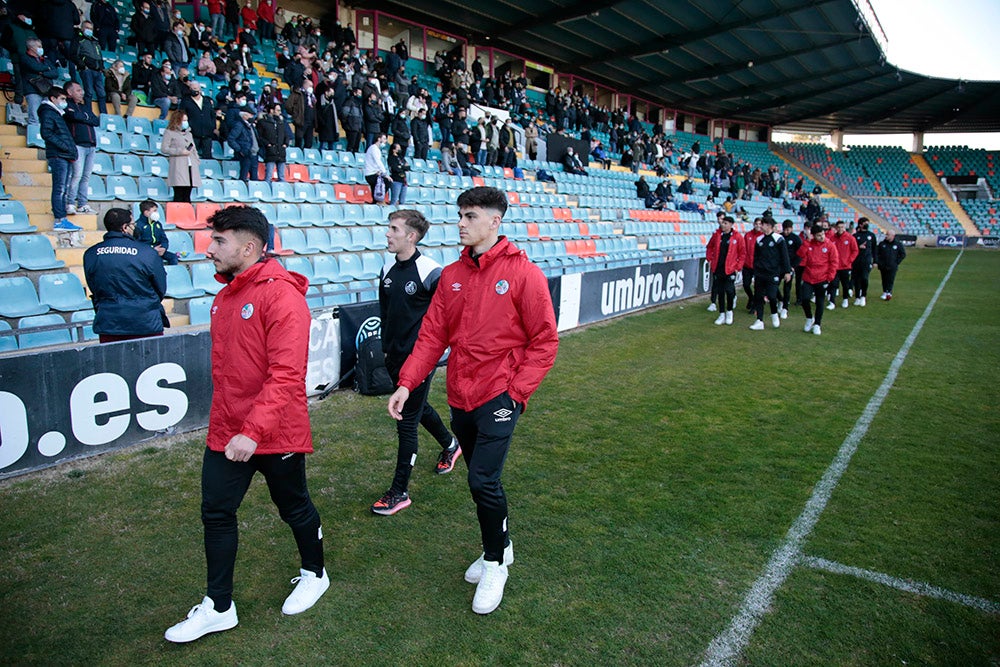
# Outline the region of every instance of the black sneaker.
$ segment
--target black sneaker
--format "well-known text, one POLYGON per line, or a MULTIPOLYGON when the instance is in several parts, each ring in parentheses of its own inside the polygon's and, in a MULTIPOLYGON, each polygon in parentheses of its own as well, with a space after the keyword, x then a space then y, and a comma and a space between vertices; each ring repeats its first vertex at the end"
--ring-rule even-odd
POLYGON ((450 472, 454 469, 455 462, 462 452, 457 440, 453 438, 451 447, 442 450, 435 467, 436 474, 445 474, 450 472))
POLYGON ((407 492, 399 493, 389 490, 377 501, 371 507, 372 512, 380 515, 387 516, 392 515, 412 504, 407 492))

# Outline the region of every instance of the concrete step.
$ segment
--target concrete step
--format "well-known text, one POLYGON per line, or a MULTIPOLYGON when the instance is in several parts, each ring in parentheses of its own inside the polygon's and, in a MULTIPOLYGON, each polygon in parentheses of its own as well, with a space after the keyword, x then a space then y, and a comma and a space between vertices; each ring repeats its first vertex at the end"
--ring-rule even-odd
POLYGON ((13 144, 6 142, 0 142, 0 146, 2 146, 2 154, 5 160, 27 160, 40 161, 45 165, 44 156, 44 150, 25 146, 22 141, 21 145, 13 144))
POLYGON ((20 201, 33 200, 47 200, 51 198, 51 185, 47 187, 35 185, 22 185, 6 183, 5 186, 6 191, 15 199, 20 201))
POLYGON ((23 134, 19 134, 19 130, 20 126, 13 124, 5 124, 0 124, 0 137, 5 141, 8 137, 15 136, 24 136, 23 134))
MULTIPOLYGON (((68 267, 82 267, 83 261, 83 256, 86 248, 82 247, 55 248, 56 258, 65 262, 68 267)), ((66 233, 68 235, 73 233, 66 233)))
MULTIPOLYGON (((43 187, 47 190, 51 191, 51 186, 52 182, 50 173, 44 170, 31 172, 25 171, 12 171, 5 174, 5 186, 23 186, 27 187, 38 186, 43 187)), ((43 162, 43 166, 48 166, 43 162)), ((50 191, 49 196, 52 196, 50 191)))
POLYGON ((8 177, 16 172, 37 173, 47 173, 47 162, 33 158, 31 159, 8 159, 4 160, 4 170, 8 177))
POLYGON ((175 329, 188 326, 190 322, 190 317, 186 314, 170 314, 168 317, 172 329, 175 329))
MULTIPOLYGON (((40 231, 46 232, 53 230, 54 219, 47 205, 45 213, 29 213, 29 219, 30 223, 38 227, 40 231)), ((84 231, 94 231, 99 230, 98 223, 98 216, 95 214, 80 214, 68 217, 71 222, 83 228, 84 231)))
POLYGON ((48 198, 44 200, 35 200, 21 201, 30 217, 31 218, 32 214, 45 214, 45 217, 51 217, 50 202, 48 198))

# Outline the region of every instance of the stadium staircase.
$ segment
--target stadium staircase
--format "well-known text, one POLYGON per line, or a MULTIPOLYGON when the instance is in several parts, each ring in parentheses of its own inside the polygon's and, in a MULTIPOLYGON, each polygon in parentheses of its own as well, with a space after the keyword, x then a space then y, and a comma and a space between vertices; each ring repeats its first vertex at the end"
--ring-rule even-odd
POLYGON ((771 151, 789 165, 806 174, 824 188, 827 193, 835 194, 835 196, 846 202, 862 215, 883 229, 899 229, 896 225, 892 224, 887 218, 849 194, 840 186, 822 174, 794 156, 784 147, 775 143, 770 143, 769 147, 771 151))
POLYGON ((940 177, 936 174, 922 154, 913 153, 911 157, 913 163, 917 166, 937 195, 945 204, 962 226, 966 235, 974 236, 980 233, 971 218, 940 181, 940 177))

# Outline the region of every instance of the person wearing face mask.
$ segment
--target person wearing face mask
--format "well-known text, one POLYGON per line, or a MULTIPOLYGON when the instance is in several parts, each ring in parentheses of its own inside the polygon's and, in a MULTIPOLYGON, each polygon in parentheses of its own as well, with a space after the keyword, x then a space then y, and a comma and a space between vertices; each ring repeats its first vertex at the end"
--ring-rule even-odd
POLYGON ((156 19, 152 16, 150 3, 145 1, 140 4, 138 11, 134 13, 130 22, 130 28, 135 39, 137 50, 140 55, 154 53, 157 45, 157 26, 156 19))
POLYGON ((265 181, 272 180, 272 174, 276 173, 275 180, 283 181, 285 168, 287 148, 290 140, 286 132, 286 126, 282 113, 282 106, 278 103, 270 103, 263 108, 268 112, 258 120, 256 126, 262 157, 265 165, 264 176, 265 181))
POLYGON ((36 38, 27 39, 25 54, 21 61, 21 74, 23 78, 23 91, 27 105, 27 125, 39 125, 38 111, 44 99, 53 85, 54 80, 59 76, 58 70, 48 61, 44 59, 45 50, 40 40, 36 38))
POLYGON ((115 115, 122 115, 121 108, 123 100, 127 105, 127 109, 124 115, 126 118, 134 113, 138 100, 137 96, 132 91, 132 79, 122 60, 116 60, 104 73, 104 88, 107 96, 110 100, 115 115))
POLYGON ((158 204, 152 200, 148 199, 139 204, 140 217, 136 221, 132 237, 141 243, 149 245, 160 257, 165 265, 178 265, 179 258, 177 254, 169 251, 169 238, 166 233, 161 219, 162 215, 158 204))
POLYGON ((64 118, 76 145, 77 158, 73 165, 73 170, 69 180, 66 197, 68 215, 96 213, 88 204, 88 191, 96 147, 96 131, 100 124, 100 117, 93 113, 90 103, 86 100, 82 86, 75 82, 69 82, 66 87, 68 103, 64 118))
POLYGON ((207 0, 210 21, 209 24, 214 34, 220 36, 223 34, 225 27, 224 4, 223 0, 207 0))
POLYGON ((341 111, 340 117, 346 135, 347 143, 347 150, 353 153, 357 153, 359 149, 362 131, 364 128, 364 114, 361 97, 361 89, 354 89, 351 95, 345 102, 341 111))
POLYGON ((168 59, 170 60, 174 70, 178 71, 183 67, 187 67, 190 61, 189 45, 184 30, 184 23, 181 21, 176 21, 173 25, 173 33, 163 42, 163 49, 168 59))
POLYGON ((285 105, 295 127, 295 146, 301 148, 312 148, 316 117, 317 100, 313 92, 313 86, 311 81, 307 80, 302 88, 295 90, 291 92, 285 105))
POLYGON ((94 32, 102 50, 116 51, 120 21, 116 8, 106 0, 94 0, 91 6, 90 17, 94 27, 94 32))
POLYGON ((212 141, 216 134, 216 111, 212 99, 204 95, 200 83, 192 82, 190 86, 192 94, 181 101, 180 110, 186 114, 188 120, 198 156, 202 159, 212 159, 212 141))
POLYGON ((191 190, 201 186, 200 169, 200 160, 195 145, 187 115, 181 109, 172 113, 161 142, 161 152, 168 157, 169 166, 167 184, 174 189, 174 202, 190 202, 191 190))
POLYGON ((246 44, 243 44, 236 56, 240 65, 245 73, 250 73, 255 71, 254 62, 250 46, 246 44))
POLYGON ((75 45, 73 59, 77 66, 85 95, 85 101, 88 105, 96 99, 100 112, 105 113, 107 112, 103 70, 103 61, 100 44, 94 35, 93 24, 89 21, 84 21, 81 25, 81 30, 75 45))
POLYGON ((262 41, 265 40, 273 41, 275 38, 275 29, 274 22, 275 6, 273 0, 260 0, 256 9, 258 32, 258 39, 262 41))
POLYGON ((65 111, 68 106, 66 93, 61 87, 53 86, 48 91, 47 98, 40 106, 37 113, 40 124, 40 134, 45 143, 46 157, 51 174, 52 187, 51 192, 51 207, 54 218, 53 229, 57 231, 74 231, 82 228, 67 220, 66 194, 72 170, 72 164, 77 158, 76 145, 64 118, 65 111))
POLYGON ((334 90, 328 87, 320 98, 317 112, 316 123, 318 138, 321 150, 334 150, 334 144, 339 140, 339 121, 334 96, 334 90))
POLYGON ((39 39, 33 28, 33 19, 25 13, 19 13, 10 19, 6 29, 7 45, 13 70, 13 76, 15 88, 14 103, 21 104, 24 100, 25 93, 24 78, 21 71, 21 61, 27 57, 27 40, 32 39, 39 39))
POLYGON ((428 155, 430 140, 430 123, 427 118, 425 109, 420 108, 410 123, 411 136, 414 146, 414 158, 426 160, 428 155))
POLYGON ((180 85, 170 66, 169 61, 165 61, 159 74, 152 79, 150 90, 150 97, 153 105, 160 108, 160 120, 167 118, 169 109, 176 109, 180 101, 181 93, 180 85))

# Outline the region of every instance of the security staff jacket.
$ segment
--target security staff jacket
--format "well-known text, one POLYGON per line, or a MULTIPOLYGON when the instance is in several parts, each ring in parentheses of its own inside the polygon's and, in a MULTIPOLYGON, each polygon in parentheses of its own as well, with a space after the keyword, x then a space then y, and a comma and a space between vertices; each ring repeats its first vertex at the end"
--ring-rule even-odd
POLYGON ((84 271, 96 313, 93 327, 94 333, 112 335, 148 335, 161 333, 167 320, 161 303, 166 291, 166 275, 161 258, 150 246, 137 241, 121 232, 108 231, 104 236, 104 240, 88 249, 84 255, 84 271))

